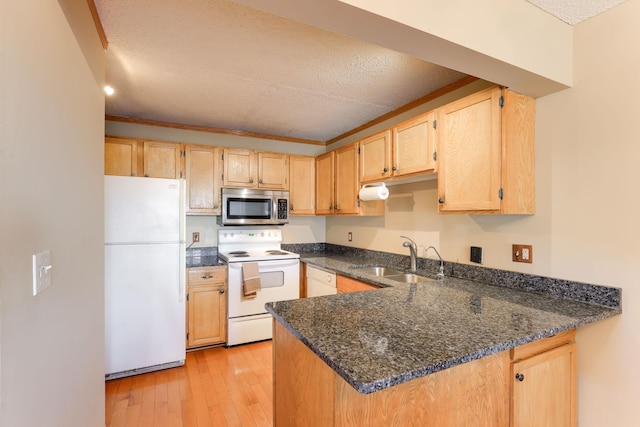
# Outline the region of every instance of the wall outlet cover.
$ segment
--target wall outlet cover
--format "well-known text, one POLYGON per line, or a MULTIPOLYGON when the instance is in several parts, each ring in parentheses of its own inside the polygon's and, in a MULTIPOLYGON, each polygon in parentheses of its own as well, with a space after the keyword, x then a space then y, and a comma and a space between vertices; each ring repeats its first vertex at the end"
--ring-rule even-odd
POLYGON ((470 251, 470 261, 475 263, 482 264, 483 262, 483 252, 482 247, 479 247, 471 246, 470 251))

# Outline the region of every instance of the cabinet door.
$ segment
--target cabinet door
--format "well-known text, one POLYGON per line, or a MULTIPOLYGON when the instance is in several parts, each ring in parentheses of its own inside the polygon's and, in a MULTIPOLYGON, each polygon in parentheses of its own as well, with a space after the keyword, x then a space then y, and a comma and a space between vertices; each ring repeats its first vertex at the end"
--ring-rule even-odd
POLYGON ((310 156, 305 156, 291 155, 290 160, 290 215, 315 215, 315 158, 310 156))
POLYGON ((258 188, 281 190, 285 190, 289 189, 289 155, 281 153, 258 152, 258 188))
POLYGON ((401 176, 434 170, 435 164, 434 156, 435 148, 435 130, 434 125, 435 113, 431 112, 420 116, 401 124, 394 128, 393 149, 393 157, 392 176, 401 176))
POLYGON ((360 141, 360 183, 365 183, 379 181, 391 176, 391 172, 390 168, 391 162, 391 131, 387 130, 360 141))
POLYGON ((316 188, 316 215, 328 215, 333 213, 334 207, 334 166, 335 152, 332 151, 316 157, 316 178, 315 182, 316 188))
POLYGON ((573 427, 577 426, 576 415, 576 343, 571 343, 512 364, 512 427, 535 427, 539 426, 556 427, 573 427))
POLYGON ((255 154, 252 150, 240 149, 235 149, 225 148, 223 156, 223 186, 228 187, 235 187, 252 188, 257 186, 256 158, 255 154))
POLYGON ((219 149, 216 147, 193 145, 186 145, 185 150, 187 193, 187 214, 197 214, 220 215, 220 186, 219 182, 220 172, 220 162, 219 149))
POLYGON ((463 211, 500 211, 501 167, 501 132, 500 87, 483 91, 446 105, 437 111, 438 123, 438 191, 440 212, 463 211))
POLYGON ((349 145, 338 148, 335 152, 335 165, 336 169, 335 188, 335 200, 336 210, 338 214, 355 214, 359 213, 358 204, 359 178, 358 171, 358 143, 354 143, 349 145))
POLYGON ((339 275, 338 274, 336 283, 337 287, 337 293, 345 293, 362 291, 378 289, 377 287, 354 279, 339 275))
POLYGON ((189 317, 188 335, 187 346, 192 347, 220 343, 226 341, 226 330, 225 326, 226 312, 226 300, 224 283, 220 284, 202 285, 190 286, 189 293, 188 309, 189 317))
POLYGON ((181 156, 182 145, 177 143, 173 143, 154 141, 144 141, 144 153, 143 160, 145 177, 160 178, 170 178, 174 179, 182 177, 181 156))
POLYGON ((107 137, 105 141, 104 175, 134 176, 138 176, 138 141, 130 139, 107 137))

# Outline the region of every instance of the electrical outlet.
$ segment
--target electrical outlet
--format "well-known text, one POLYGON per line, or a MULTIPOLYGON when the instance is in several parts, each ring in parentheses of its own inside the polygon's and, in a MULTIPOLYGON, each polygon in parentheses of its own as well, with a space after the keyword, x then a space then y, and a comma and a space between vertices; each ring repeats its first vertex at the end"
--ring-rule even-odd
POLYGON ((192 242, 195 243, 199 242, 200 240, 200 233, 198 232, 193 232, 192 235, 192 242))
POLYGON ((512 262, 532 263, 533 256, 532 251, 532 245, 519 245, 514 244, 512 247, 512 262))
POLYGON ((482 264, 483 262, 483 251, 481 247, 477 247, 471 246, 470 249, 470 261, 475 263, 482 264))

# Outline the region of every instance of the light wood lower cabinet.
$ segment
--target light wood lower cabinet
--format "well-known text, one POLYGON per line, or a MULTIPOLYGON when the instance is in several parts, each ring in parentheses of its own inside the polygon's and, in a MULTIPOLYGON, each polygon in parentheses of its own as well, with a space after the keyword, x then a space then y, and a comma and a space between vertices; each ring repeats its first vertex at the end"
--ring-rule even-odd
POLYGON ((226 341, 227 312, 226 281, 226 267, 220 266, 218 267, 189 268, 187 274, 187 334, 186 347, 191 348, 222 343, 226 341))
POLYGON ((377 287, 345 276, 339 275, 338 274, 336 283, 337 289, 337 293, 345 293, 362 291, 369 290, 380 289, 377 287))
POLYGON ((526 426, 571 427, 576 426, 575 330, 492 355, 369 394, 359 393, 279 322, 274 319, 274 425, 279 427, 290 426, 379 426, 398 425, 447 427, 526 426))
POLYGON ((575 330, 536 342, 512 350, 511 381, 512 394, 511 413, 513 427, 535 427, 539 426, 556 427, 577 427, 576 400, 577 377, 576 372, 576 345, 573 341, 575 334, 575 330))

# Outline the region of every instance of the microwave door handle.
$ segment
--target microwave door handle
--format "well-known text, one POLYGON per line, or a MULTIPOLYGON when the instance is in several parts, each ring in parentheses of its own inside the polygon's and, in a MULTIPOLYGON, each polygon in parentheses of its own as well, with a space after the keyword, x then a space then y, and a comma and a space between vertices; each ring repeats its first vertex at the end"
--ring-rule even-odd
POLYGON ((278 215, 277 204, 277 197, 273 197, 272 200, 272 210, 271 219, 273 220, 277 220, 278 215))

